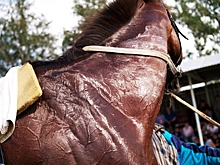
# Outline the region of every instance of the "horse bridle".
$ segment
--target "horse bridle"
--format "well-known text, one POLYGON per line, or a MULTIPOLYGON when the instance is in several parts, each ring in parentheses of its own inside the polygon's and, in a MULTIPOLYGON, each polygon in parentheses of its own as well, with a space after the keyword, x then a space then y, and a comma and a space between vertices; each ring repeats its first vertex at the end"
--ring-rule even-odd
POLYGON ((185 39, 189 40, 188 39, 185 35, 184 36, 177 26, 168 9, 165 8, 168 16, 170 20, 171 24, 175 31, 179 41, 180 47, 180 53, 179 58, 176 63, 177 65, 179 63, 182 51, 182 47, 179 35, 180 33, 185 39))
POLYGON ((166 8, 164 3, 162 3, 164 2, 160 0, 159 2, 163 7, 166 11, 169 19, 171 23, 171 24, 175 31, 179 41, 180 47, 180 53, 179 58, 176 63, 176 67, 179 63, 181 58, 180 59, 182 51, 182 47, 180 39, 179 34, 183 36, 184 38, 188 40, 188 38, 184 35, 183 34, 179 29, 176 24, 172 16, 167 8, 166 8))
POLYGON ((92 45, 90 46, 86 46, 82 49, 85 51, 97 51, 101 52, 116 53, 124 54, 135 55, 149 56, 156 57, 160 58, 166 61, 170 68, 172 72, 175 76, 178 76, 181 72, 179 67, 175 65, 169 55, 165 53, 159 51, 151 50, 138 49, 128 48, 121 48, 117 47, 101 46, 92 45))

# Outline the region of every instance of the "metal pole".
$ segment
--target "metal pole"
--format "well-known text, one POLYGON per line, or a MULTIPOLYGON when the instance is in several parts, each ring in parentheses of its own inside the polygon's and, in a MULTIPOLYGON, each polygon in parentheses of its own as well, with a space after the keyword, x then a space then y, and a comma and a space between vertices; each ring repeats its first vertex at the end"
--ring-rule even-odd
POLYGON ((205 84, 205 90, 207 102, 210 107, 211 103, 208 90, 207 81, 205 84))
MULTIPOLYGON (((195 115, 196 122, 197 126, 198 134, 200 142, 200 145, 204 145, 203 137, 202 134, 201 127, 198 114, 196 113, 194 113, 195 115)), ((188 75, 188 80, 189 82, 191 95, 192 101, 194 107, 197 108, 195 97, 194 92, 192 87, 192 83, 190 75, 188 73, 187 77, 188 75)))

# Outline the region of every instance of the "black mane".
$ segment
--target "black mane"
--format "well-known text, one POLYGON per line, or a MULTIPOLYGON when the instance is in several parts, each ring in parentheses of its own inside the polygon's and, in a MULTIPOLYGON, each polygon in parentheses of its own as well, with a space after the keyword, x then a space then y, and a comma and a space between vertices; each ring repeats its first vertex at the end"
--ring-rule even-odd
POLYGON ((58 57, 58 61, 74 61, 80 58, 81 57, 86 56, 86 53, 83 53, 82 49, 84 46, 93 45, 98 45, 102 44, 102 42, 113 34, 130 21, 134 15, 139 5, 138 4, 143 0, 116 0, 104 8, 101 12, 97 13, 95 17, 91 22, 83 31, 75 41, 73 47, 68 50, 59 58, 58 57))
POLYGON ((90 24, 86 26, 86 27, 83 31, 75 41, 73 46, 69 49, 61 56, 57 59, 52 61, 36 61, 32 62, 32 65, 35 66, 43 65, 51 63, 66 63, 66 64, 70 62, 80 60, 81 58, 85 58, 89 55, 86 53, 81 49, 85 46, 92 45, 100 45, 109 37, 116 32, 122 27, 128 23, 133 17, 135 13, 141 2, 146 1, 144 2, 154 1, 156 0, 115 0, 104 8, 101 12, 97 13, 95 17, 92 20, 90 24))
POLYGON ((117 31, 132 19, 138 6, 138 0, 117 0, 105 7, 101 12, 97 14, 95 18, 90 25, 89 24, 86 28, 76 41, 75 44, 76 47, 83 47, 87 45, 99 45, 101 42, 109 37, 117 31))

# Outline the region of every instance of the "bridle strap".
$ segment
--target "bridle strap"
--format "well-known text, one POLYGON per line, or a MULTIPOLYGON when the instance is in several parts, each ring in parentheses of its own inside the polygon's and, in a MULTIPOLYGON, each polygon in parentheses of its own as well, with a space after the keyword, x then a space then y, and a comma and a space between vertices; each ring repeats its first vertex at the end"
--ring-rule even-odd
POLYGON ((115 53, 126 54, 135 55, 150 56, 160 58, 164 60, 169 65, 170 69, 175 76, 179 76, 181 72, 179 67, 176 67, 169 55, 165 53, 159 51, 151 50, 138 49, 128 48, 111 47, 107 46, 96 46, 90 45, 92 46, 86 46, 82 49, 85 51, 93 51, 102 52, 115 53))
POLYGON ((182 47, 179 35, 180 34, 186 39, 188 40, 188 38, 180 31, 175 22, 173 18, 172 17, 172 16, 169 11, 169 10, 165 8, 164 3, 163 5, 166 10, 168 16, 170 20, 171 24, 175 31, 179 41, 180 47, 180 53, 179 58, 176 62, 177 65, 179 62, 180 62, 182 50, 182 47))

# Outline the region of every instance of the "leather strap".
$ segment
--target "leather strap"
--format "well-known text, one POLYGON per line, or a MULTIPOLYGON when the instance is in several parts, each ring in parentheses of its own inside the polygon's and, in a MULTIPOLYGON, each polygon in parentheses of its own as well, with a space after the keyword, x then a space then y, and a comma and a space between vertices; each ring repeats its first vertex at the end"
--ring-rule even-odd
POLYGON ((98 46, 93 45, 89 46, 86 46, 82 49, 85 51, 91 51, 104 52, 115 53, 126 54, 135 55, 150 56, 160 58, 167 62, 173 74, 178 76, 180 73, 181 72, 179 67, 176 67, 168 54, 159 51, 151 50, 138 49, 128 48, 111 47, 107 46, 98 46))

